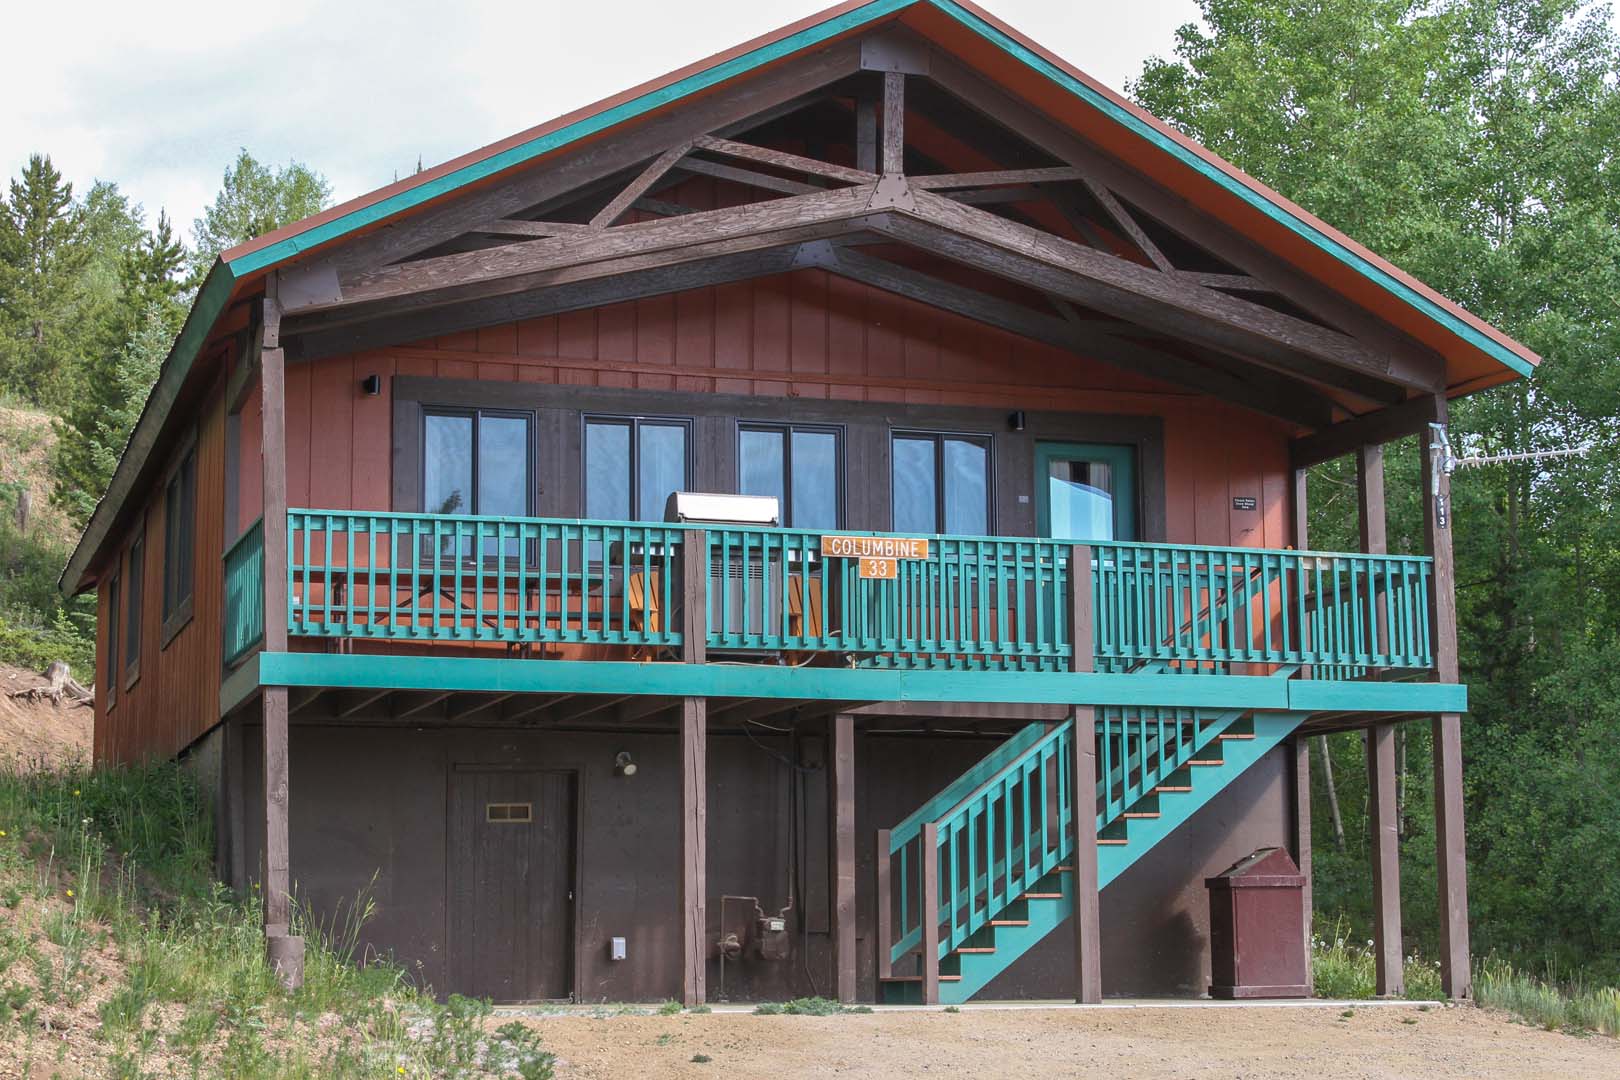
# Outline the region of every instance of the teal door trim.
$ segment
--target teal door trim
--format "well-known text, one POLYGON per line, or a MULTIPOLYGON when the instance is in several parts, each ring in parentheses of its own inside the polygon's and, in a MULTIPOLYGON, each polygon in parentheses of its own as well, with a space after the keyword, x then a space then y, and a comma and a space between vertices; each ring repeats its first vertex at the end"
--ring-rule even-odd
POLYGON ((1136 480, 1136 449, 1130 445, 1077 443, 1040 440, 1035 443, 1035 489, 1037 516, 1037 536, 1051 537, 1049 486, 1050 465, 1053 461, 1090 460, 1108 464, 1117 478, 1116 493, 1113 506, 1115 537, 1073 538, 1082 539, 1132 541, 1136 540, 1137 503, 1139 495, 1136 480))

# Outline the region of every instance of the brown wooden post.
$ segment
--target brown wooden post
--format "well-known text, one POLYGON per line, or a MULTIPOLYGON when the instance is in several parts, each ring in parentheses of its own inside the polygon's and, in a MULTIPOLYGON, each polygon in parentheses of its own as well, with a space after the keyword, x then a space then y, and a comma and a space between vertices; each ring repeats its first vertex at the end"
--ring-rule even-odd
MULTIPOLYGON (((1440 916, 1442 986, 1449 998, 1471 998, 1471 969, 1469 949, 1460 716, 1450 713, 1437 715, 1432 723, 1435 796, 1437 870, 1440 916)), ((1437 682, 1459 682, 1456 621, 1455 576, 1451 531, 1450 482, 1431 445, 1436 439, 1431 429, 1420 433, 1421 493, 1428 550, 1435 562, 1429 605, 1437 682)), ((1443 424, 1447 416, 1444 400, 1439 400, 1435 411, 1443 424)))
POLYGON ((876 100, 866 92, 857 96, 855 109, 856 127, 856 169, 876 173, 878 168, 878 108, 876 100))
POLYGON ((706 904, 706 698, 688 697, 683 700, 681 716, 681 771, 682 789, 680 854, 681 858, 682 977, 682 1003, 689 1007, 704 1004, 706 996, 707 933, 706 904))
MULTIPOLYGON (((1075 1001, 1092 1004, 1101 1002, 1100 931, 1096 813, 1095 711, 1090 705, 1075 705, 1070 712, 1073 734, 1072 844, 1075 930, 1075 1001)), ((1081 673, 1094 670, 1092 554, 1090 545, 1073 545, 1070 549, 1070 619, 1073 645, 1072 670, 1081 673)))
MULTIPOLYGON (((888 828, 877 831, 875 858, 876 947, 876 976, 881 981, 892 976, 892 960, 891 953, 893 944, 891 875, 892 869, 891 832, 888 828)), ((881 997, 881 985, 878 992, 881 997)))
MULTIPOLYGON (((1374 914, 1373 931, 1377 993, 1381 996, 1400 996, 1404 991, 1399 873, 1398 825, 1396 820, 1394 726, 1381 722, 1368 728, 1365 739, 1369 792, 1369 822, 1374 914)), ((1361 549, 1367 554, 1387 554, 1383 446, 1375 444, 1361 446, 1357 453, 1358 501, 1361 549)), ((1388 619, 1381 603, 1371 628, 1376 635, 1371 651, 1388 651, 1388 619)), ((1375 581, 1369 581, 1369 589, 1375 589, 1375 581)))
MULTIPOLYGON (((286 570, 287 552, 287 498, 285 418, 285 358, 279 343, 280 309, 274 275, 267 282, 261 313, 257 346, 262 387, 262 471, 264 558, 264 652, 284 652, 287 648, 286 570)), ((284 985, 291 989, 301 985, 303 974, 303 940, 290 934, 289 770, 288 693, 286 687, 266 687, 261 691, 265 822, 263 896, 267 957, 284 985)))
POLYGON ((1289 839, 1293 857, 1305 881, 1302 899, 1304 918, 1304 954, 1307 958, 1306 971, 1306 984, 1314 991, 1314 982, 1309 961, 1311 956, 1313 906, 1312 889, 1312 839, 1309 752, 1309 738, 1296 735, 1288 740, 1291 768, 1291 800, 1292 817, 1289 839))
POLYGON ((899 175, 904 173, 903 155, 904 133, 904 96, 905 74, 898 72, 885 72, 884 77, 884 92, 882 126, 881 173, 887 175, 899 175))
POLYGON ((837 1001, 853 1004, 856 998, 855 780, 854 716, 847 712, 834 715, 831 727, 831 788, 829 802, 832 820, 832 897, 831 928, 837 1001))
POLYGON ((682 560, 682 656, 686 663, 704 663, 706 659, 706 644, 708 589, 708 559, 706 530, 689 529, 683 531, 682 560))
POLYGON ((921 1002, 926 1005, 939 1004, 939 886, 938 875, 939 859, 937 839, 938 829, 936 822, 927 822, 922 826, 919 859, 921 882, 919 901, 919 917, 921 936, 921 1002))
POLYGON ((1374 913, 1373 933, 1376 975, 1375 991, 1379 996, 1398 997, 1404 994, 1397 811, 1395 777, 1395 730, 1393 724, 1375 724, 1366 733, 1369 798, 1369 817, 1374 913))

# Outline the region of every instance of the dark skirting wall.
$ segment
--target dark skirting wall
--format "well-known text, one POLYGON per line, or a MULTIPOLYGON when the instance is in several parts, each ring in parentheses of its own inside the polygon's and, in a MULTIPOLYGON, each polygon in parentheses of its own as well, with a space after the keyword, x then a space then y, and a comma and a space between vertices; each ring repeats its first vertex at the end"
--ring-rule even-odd
MULTIPOLYGON (((443 994, 452 991, 448 953, 451 859, 447 850, 448 776, 457 764, 573 770, 577 777, 576 950, 568 960, 569 982, 584 1001, 660 1001, 679 994, 680 976, 678 889, 679 761, 675 733, 546 732, 456 728, 343 727, 306 721, 291 733, 291 854, 296 897, 326 920, 337 920, 363 891, 375 902, 375 915, 362 933, 362 947, 399 960, 419 981, 443 994), (633 778, 614 775, 614 756, 628 750, 638 767, 633 778), (627 960, 609 959, 612 937, 627 938, 627 960)), ((768 914, 794 903, 793 946, 784 960, 727 962, 723 992, 732 1000, 772 1000, 833 991, 829 937, 828 840, 824 728, 806 724, 796 755, 789 735, 711 731, 708 743, 708 914, 711 942, 720 932, 721 895, 757 897, 768 914), (790 824, 797 814, 805 824, 797 846, 790 824), (789 790, 796 783, 803 790, 797 809, 789 790), (794 862, 803 869, 795 896, 794 862)), ((1102 896, 1104 990, 1114 996, 1203 994, 1208 981, 1208 907, 1202 881, 1255 848, 1285 842, 1287 805, 1282 759, 1275 750, 1122 876, 1102 896)), ((875 829, 894 824, 993 746, 996 738, 879 734, 857 734, 858 987, 863 1000, 874 996, 872 867, 875 829)), ((262 810, 258 728, 242 724, 225 743, 227 758, 240 754, 240 781, 224 786, 235 849, 225 870, 239 889, 258 873, 262 810)), ((1060 928, 988 987, 983 999, 1072 997, 1072 949, 1067 928, 1060 928)), ((709 999, 721 1000, 720 965, 710 959, 709 999)), ((729 902, 730 929, 752 909, 729 902)), ((237 776, 229 759, 222 775, 237 776)))

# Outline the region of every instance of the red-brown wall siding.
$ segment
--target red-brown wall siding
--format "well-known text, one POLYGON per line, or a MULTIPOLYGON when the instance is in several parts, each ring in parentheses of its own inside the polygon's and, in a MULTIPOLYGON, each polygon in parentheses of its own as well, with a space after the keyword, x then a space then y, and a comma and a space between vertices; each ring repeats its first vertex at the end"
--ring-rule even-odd
MULTIPOLYGON (((392 440, 390 381, 395 374, 628 388, 945 405, 971 405, 1159 415, 1165 422, 1167 537, 1174 542, 1280 547, 1287 545, 1288 430, 1260 416, 838 277, 810 270, 446 336, 432 341, 291 366, 287 373, 290 505, 328 508, 389 509, 392 440), (374 373, 384 382, 380 396, 362 396, 358 382, 374 373), (1233 495, 1255 496, 1258 511, 1232 510, 1233 495)), ((257 454, 243 453, 244 468, 256 468, 257 454)))
POLYGON ((145 528, 139 680, 126 690, 121 681, 111 709, 105 692, 108 571, 101 574, 98 603, 96 719, 93 752, 97 764, 175 755, 217 721, 221 666, 222 571, 225 454, 223 396, 216 388, 197 418, 196 514, 192 619, 163 647, 162 585, 164 556, 164 495, 162 481, 145 504, 143 522, 124 535, 118 556, 122 580, 127 581, 127 556, 137 528, 145 528))

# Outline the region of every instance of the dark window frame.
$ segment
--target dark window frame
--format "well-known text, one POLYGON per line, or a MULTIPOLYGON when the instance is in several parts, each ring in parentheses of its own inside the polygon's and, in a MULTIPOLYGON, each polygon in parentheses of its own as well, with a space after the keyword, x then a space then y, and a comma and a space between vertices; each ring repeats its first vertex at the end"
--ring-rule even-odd
MULTIPOLYGON (((531 517, 535 515, 536 495, 536 478, 538 474, 538 450, 536 442, 536 418, 533 410, 475 406, 443 406, 423 403, 420 409, 420 449, 418 455, 418 504, 424 513, 433 513, 426 506, 427 426, 432 417, 456 416, 470 418, 473 422, 471 449, 472 472, 470 482, 471 500, 475 505, 478 499, 481 467, 480 426, 483 416, 523 420, 526 427, 524 511, 522 516, 531 517)), ((451 516, 481 516, 475 506, 451 516)))
POLYGON ((835 521, 831 528, 838 530, 845 528, 846 513, 845 496, 846 431, 843 425, 738 419, 735 426, 736 468, 732 487, 740 494, 742 486, 742 442, 745 431, 758 431, 778 433, 783 436, 783 505, 781 509, 781 523, 783 528, 797 528, 793 523, 792 447, 793 433, 800 432, 834 435, 835 442, 834 480, 835 484, 834 503, 835 521))
MULTIPOLYGON (((696 456, 696 419, 689 416, 646 414, 626 414, 602 412, 582 412, 580 416, 579 437, 580 458, 579 487, 581 517, 588 517, 589 495, 589 458, 587 437, 591 423, 616 424, 629 426, 628 495, 630 521, 640 521, 636 514, 640 501, 640 466, 641 444, 639 433, 643 423, 665 426, 681 426, 685 431, 682 487, 676 490, 689 490, 695 472, 696 456)), ((662 514, 650 521, 662 521, 662 514)))
POLYGON ((108 580, 107 589, 106 677, 105 679, 107 711, 111 711, 117 701, 119 662, 120 632, 122 613, 120 609, 122 576, 116 570, 108 580))
POLYGON ((141 653, 141 626, 143 619, 144 591, 144 555, 145 541, 143 520, 126 556, 127 566, 124 576, 124 601, 126 613, 123 625, 124 660, 121 673, 125 689, 131 688, 139 680, 141 653))
POLYGON ((995 439, 992 433, 980 431, 905 428, 895 427, 890 429, 888 478, 891 530, 897 529, 894 519, 896 490, 894 470, 894 445, 901 438, 933 441, 935 480, 934 503, 935 535, 954 535, 945 530, 945 470, 944 449, 946 440, 981 442, 985 450, 985 516, 986 528, 982 536, 997 537, 995 439))
POLYGON ((164 481, 164 550, 162 582, 162 604, 163 626, 161 648, 165 650, 175 637, 192 619, 194 612, 196 571, 196 517, 197 448, 194 432, 190 442, 179 452, 164 481), (174 515, 173 501, 178 493, 181 498, 181 510, 178 518, 174 515))

